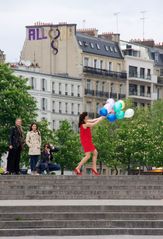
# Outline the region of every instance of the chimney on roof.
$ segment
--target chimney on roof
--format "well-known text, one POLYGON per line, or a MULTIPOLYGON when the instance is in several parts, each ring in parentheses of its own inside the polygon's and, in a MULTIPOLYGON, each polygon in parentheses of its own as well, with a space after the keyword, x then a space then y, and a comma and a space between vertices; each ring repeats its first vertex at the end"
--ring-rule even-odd
POLYGON ((120 40, 120 34, 118 33, 109 32, 105 32, 97 36, 100 38, 113 41, 114 42, 119 42, 120 40))
POLYGON ((152 47, 156 46, 155 45, 155 43, 153 39, 146 39, 142 40, 138 39, 133 39, 129 42, 137 43, 145 46, 152 47))
POLYGON ((77 32, 85 34, 91 36, 97 37, 98 35, 98 30, 95 28, 88 28, 86 29, 77 29, 77 32))

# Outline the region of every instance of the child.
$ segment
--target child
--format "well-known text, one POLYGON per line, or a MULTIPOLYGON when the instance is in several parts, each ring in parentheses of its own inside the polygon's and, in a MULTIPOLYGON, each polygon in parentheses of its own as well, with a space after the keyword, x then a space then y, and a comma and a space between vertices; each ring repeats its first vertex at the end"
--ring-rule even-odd
POLYGON ((87 112, 82 112, 84 113, 80 114, 79 120, 80 136, 80 140, 85 153, 85 154, 84 158, 83 158, 75 169, 74 172, 78 175, 82 175, 82 172, 81 174, 80 170, 83 164, 87 162, 91 155, 91 153, 93 153, 92 164, 93 162, 92 169, 92 173, 97 176, 99 176, 99 173, 97 172, 96 165, 97 157, 98 153, 92 141, 92 139, 91 128, 105 118, 103 116, 96 119, 89 120, 87 112))

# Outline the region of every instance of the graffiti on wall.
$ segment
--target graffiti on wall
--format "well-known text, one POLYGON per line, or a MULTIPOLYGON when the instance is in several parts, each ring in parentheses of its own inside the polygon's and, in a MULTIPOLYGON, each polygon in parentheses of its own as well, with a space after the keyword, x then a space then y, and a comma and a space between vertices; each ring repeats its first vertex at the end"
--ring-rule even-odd
POLYGON ((28 40, 32 41, 37 40, 44 40, 48 38, 49 35, 50 41, 50 45, 53 51, 53 53, 55 56, 58 52, 58 49, 56 43, 57 43, 56 41, 60 36, 60 30, 57 28, 51 28, 48 33, 48 37, 45 33, 44 28, 40 27, 36 27, 32 28, 28 28, 28 40))

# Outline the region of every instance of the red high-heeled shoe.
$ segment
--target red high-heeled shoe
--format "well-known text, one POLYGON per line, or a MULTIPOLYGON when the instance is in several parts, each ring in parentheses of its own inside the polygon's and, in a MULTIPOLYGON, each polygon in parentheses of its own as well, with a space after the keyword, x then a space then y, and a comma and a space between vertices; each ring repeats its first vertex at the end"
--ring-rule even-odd
POLYGON ((79 176, 82 176, 82 174, 79 170, 75 168, 74 171, 75 174, 79 176))
POLYGON ((100 174, 92 168, 91 171, 92 169, 92 174, 96 176, 100 176, 100 174))

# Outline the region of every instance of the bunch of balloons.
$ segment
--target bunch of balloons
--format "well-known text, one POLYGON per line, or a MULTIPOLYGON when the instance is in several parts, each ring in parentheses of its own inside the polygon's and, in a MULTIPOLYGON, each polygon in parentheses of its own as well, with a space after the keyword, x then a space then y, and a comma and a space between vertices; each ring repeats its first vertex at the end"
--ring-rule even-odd
POLYGON ((130 108, 125 111, 123 111, 125 107, 125 104, 123 100, 119 100, 116 102, 113 100, 115 99, 109 98, 104 106, 100 109, 99 114, 102 116, 106 116, 107 119, 111 122, 113 122, 118 119, 129 118, 133 117, 134 113, 134 110, 130 108))

